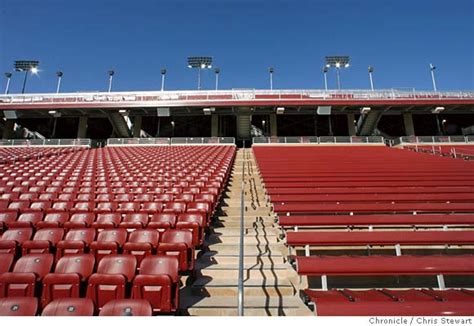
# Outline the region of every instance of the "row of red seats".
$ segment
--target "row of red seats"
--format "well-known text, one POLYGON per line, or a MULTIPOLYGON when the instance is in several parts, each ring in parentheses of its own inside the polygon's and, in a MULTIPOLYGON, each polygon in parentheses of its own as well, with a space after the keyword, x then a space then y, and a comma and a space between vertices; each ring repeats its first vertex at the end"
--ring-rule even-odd
POLYGON ((163 147, 122 147, 97 149, 55 157, 44 158, 0 166, 0 205, 7 206, 0 213, 0 219, 3 233, 0 239, 0 249, 4 270, 0 270, 0 289, 7 305, 19 297, 36 297, 40 307, 31 314, 64 314, 65 306, 86 315, 107 313, 107 303, 116 301, 119 308, 126 299, 125 313, 135 315, 128 304, 147 312, 150 305, 153 313, 175 313, 179 306, 180 275, 184 273, 194 275, 195 247, 202 244, 205 230, 209 223, 229 174, 235 151, 233 146, 167 146, 163 147))
MULTIPOLYGON (((104 305, 97 315, 93 300, 86 298, 60 298, 52 301, 42 309, 41 316, 62 316, 66 317, 81 316, 152 316, 153 312, 152 306, 148 300, 140 299, 123 299, 111 300, 104 305)), ((0 316, 36 316, 38 313, 38 299, 33 297, 13 297, 11 298, 0 298, 0 316)))
POLYGON ((351 281, 356 276, 395 276, 404 275, 437 276, 439 289, 445 289, 444 275, 474 275, 474 256, 466 255, 418 256, 402 255, 401 246, 415 246, 423 248, 442 245, 471 246, 474 242, 474 231, 429 231, 393 230, 375 231, 372 226, 402 227, 425 226, 466 226, 470 228, 474 225, 474 210, 473 199, 474 171, 467 162, 387 148, 383 146, 279 147, 255 146, 254 151, 264 183, 289 247, 304 247, 304 256, 289 256, 299 275, 308 277, 308 284, 314 284, 314 277, 320 278, 322 290, 306 290, 305 297, 313 303, 316 315, 436 315, 463 314, 474 309, 474 296, 465 296, 462 291, 456 291, 455 300, 450 297, 449 303, 439 304, 432 297, 428 300, 414 290, 407 290, 408 297, 398 290, 385 290, 384 294, 392 291, 390 305, 386 301, 387 297, 374 290, 356 291, 352 294, 345 290, 332 290, 327 278, 344 278, 345 282, 359 288, 361 283, 351 281), (382 248, 395 246, 394 256, 346 256, 349 251, 353 253, 355 247, 371 249, 373 245, 382 248), (362 226, 369 227, 369 231, 335 231, 332 229, 344 227, 351 229, 362 226), (332 256, 314 255, 321 249, 327 250, 332 256), (397 295, 410 303, 395 304, 397 295), (289 227, 295 231, 286 231, 289 227))
POLYGON ((51 301, 62 298, 74 298, 85 297, 92 300, 96 309, 99 310, 110 301, 120 299, 146 299, 151 305, 155 312, 166 313, 175 312, 179 306, 179 290, 178 259, 173 256, 147 256, 139 264, 134 256, 125 254, 119 255, 108 255, 96 263, 95 259, 92 255, 84 254, 75 254, 64 256, 54 264, 53 254, 29 254, 19 259, 15 264, 11 272, 0 273, 0 297, 39 297, 41 307, 46 307, 51 301))
POLYGON ((0 254, 12 254, 16 257, 31 254, 54 253, 56 260, 68 254, 90 253, 98 260, 107 255, 117 253, 126 253, 135 256, 139 262, 148 255, 173 253, 179 257, 179 270, 185 272, 194 270, 195 246, 200 245, 202 240, 201 230, 196 222, 179 222, 177 229, 168 229, 161 232, 155 229, 136 229, 129 232, 125 229, 105 229, 99 232, 91 228, 83 228, 73 229, 66 232, 61 228, 49 228, 38 230, 32 238, 32 229, 24 228, 7 230, 0 239, 0 254))

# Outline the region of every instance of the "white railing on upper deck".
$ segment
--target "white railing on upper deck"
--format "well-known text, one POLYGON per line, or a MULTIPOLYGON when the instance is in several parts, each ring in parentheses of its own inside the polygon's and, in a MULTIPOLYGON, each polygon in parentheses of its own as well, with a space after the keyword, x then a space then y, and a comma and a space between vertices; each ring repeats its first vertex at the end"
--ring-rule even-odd
POLYGON ((0 147, 91 147, 91 139, 8 139, 6 140, 0 140, 0 147))
POLYGON ((185 137, 181 138, 179 137, 177 138, 111 138, 107 140, 107 146, 157 146, 180 145, 212 145, 217 144, 221 145, 230 144, 235 144, 235 138, 231 137, 185 137))
POLYGON ((453 144, 460 143, 458 144, 469 143, 474 143, 474 136, 404 136, 396 139, 391 140, 390 143, 391 146, 401 145, 408 144, 420 144, 418 145, 425 144, 453 144))
POLYGON ((392 89, 371 91, 367 90, 268 90, 243 89, 227 90, 177 91, 157 91, 113 92, 109 93, 99 92, 60 93, 14 94, 0 95, 0 106, 7 106, 11 104, 69 104, 100 103, 115 103, 124 105, 125 107, 134 105, 134 103, 157 105, 161 102, 165 105, 183 101, 190 102, 206 101, 210 102, 229 101, 241 101, 298 100, 365 100, 431 100, 435 102, 441 99, 474 99, 474 91, 441 92, 423 91, 409 91, 392 89))
POLYGON ((384 144, 384 138, 380 136, 319 136, 321 137, 313 136, 309 136, 305 137, 253 137, 253 144, 384 144))

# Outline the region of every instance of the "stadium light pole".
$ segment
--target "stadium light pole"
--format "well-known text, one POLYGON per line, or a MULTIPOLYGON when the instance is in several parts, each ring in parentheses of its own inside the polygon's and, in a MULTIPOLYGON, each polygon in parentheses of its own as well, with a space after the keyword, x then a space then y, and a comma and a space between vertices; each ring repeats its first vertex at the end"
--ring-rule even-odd
POLYGON ((340 77, 340 69, 343 68, 347 68, 350 66, 349 63, 350 59, 349 56, 327 56, 325 57, 326 63, 326 67, 329 68, 334 67, 336 70, 337 82, 338 90, 342 89, 341 88, 340 77))
POLYGON ((269 68, 270 82, 270 90, 273 90, 273 78, 274 68, 272 67, 269 68))
POLYGON ((369 79, 370 81, 371 90, 374 91, 374 87, 372 74, 374 71, 374 67, 370 66, 368 68, 369 79))
POLYGON ((161 91, 164 91, 165 81, 165 76, 167 72, 168 71, 164 68, 162 68, 161 71, 161 91))
POLYGON ((113 77, 115 73, 114 70, 109 70, 108 73, 109 77, 108 90, 109 94, 111 92, 112 88, 113 77))
POLYGON ((198 70, 198 90, 201 90, 201 70, 204 69, 211 69, 212 67, 212 57, 188 57, 188 68, 197 68, 198 70))
POLYGON ((329 70, 329 68, 325 66, 323 69, 324 79, 325 90, 328 91, 327 75, 327 73, 329 70))
POLYGON ((61 83, 63 75, 63 72, 61 71, 57 71, 56 74, 58 78, 56 93, 58 94, 60 90, 61 83))
POLYGON ((220 68, 215 68, 214 73, 215 71, 215 90, 218 90, 219 82, 219 80, 220 68))
POLYGON ((4 94, 8 94, 9 90, 10 82, 12 75, 12 73, 11 72, 7 72, 6 71, 5 76, 7 80, 4 94))
POLYGON ((436 80, 435 79, 435 74, 434 72, 436 68, 436 66, 435 66, 431 63, 429 64, 430 68, 432 80, 433 88, 434 91, 437 92, 436 80))
POLYGON ((26 84, 29 71, 30 73, 34 75, 38 74, 38 71, 39 61, 33 60, 18 60, 14 62, 14 65, 15 71, 21 72, 25 72, 25 76, 24 78, 22 90, 22 94, 24 94, 26 88, 26 84))

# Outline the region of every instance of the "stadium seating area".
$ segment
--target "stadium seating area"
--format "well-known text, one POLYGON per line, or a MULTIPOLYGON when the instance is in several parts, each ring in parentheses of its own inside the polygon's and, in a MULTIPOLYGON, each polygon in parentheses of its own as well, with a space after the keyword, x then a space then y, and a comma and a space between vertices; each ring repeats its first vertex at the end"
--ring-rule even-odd
POLYGON ((196 248, 202 246, 205 230, 210 223, 229 173, 235 154, 235 146, 141 146, 137 147, 110 147, 80 151, 67 151, 61 155, 43 156, 37 158, 0 164, 0 315, 61 315, 65 316, 84 315, 145 315, 177 313, 179 305, 180 275, 193 275, 196 248))
POLYGON ((71 147, 67 146, 63 147, 45 147, 0 147, 0 163, 9 163, 17 161, 22 161, 32 159, 36 159, 43 156, 59 155, 85 149, 84 147, 71 147))
POLYGON ((253 146, 260 171, 290 252, 290 259, 308 288, 301 294, 320 316, 369 315, 470 315, 474 309, 474 292, 465 288, 473 288, 474 258, 472 250, 474 243, 474 167, 472 162, 375 145, 361 146, 263 146, 253 146), (434 291, 428 283, 440 289, 434 291), (463 286, 450 286, 450 282, 463 286))

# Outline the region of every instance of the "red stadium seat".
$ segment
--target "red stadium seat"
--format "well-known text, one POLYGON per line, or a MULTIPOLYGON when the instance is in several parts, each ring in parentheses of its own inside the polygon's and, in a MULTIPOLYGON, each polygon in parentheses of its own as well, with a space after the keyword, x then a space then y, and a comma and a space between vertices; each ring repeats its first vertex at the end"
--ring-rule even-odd
POLYGON ((140 273, 134 279, 132 291, 132 298, 137 299, 147 299, 151 304, 154 311, 165 313, 174 312, 178 309, 179 295, 178 261, 176 257, 158 256, 153 257, 148 257, 143 260, 140 266, 140 273))
POLYGON ((5 229, 8 224, 15 221, 18 215, 19 214, 15 211, 11 210, 3 210, 1 211, 0 212, 0 232, 1 232, 5 229))
POLYGON ((121 213, 130 213, 137 212, 140 208, 140 203, 136 202, 120 202, 118 207, 117 211, 121 213))
POLYGON ((114 228, 118 227, 122 218, 120 213, 98 213, 97 216, 96 220, 92 223, 92 227, 95 228, 99 229, 114 228))
POLYGON ((128 242, 124 244, 123 249, 124 254, 130 254, 136 257, 138 264, 140 264, 144 257, 152 254, 156 249, 158 245, 160 236, 159 232, 157 230, 147 229, 142 230, 136 230, 131 233, 129 237, 128 242))
POLYGON ((64 234, 64 229, 60 228, 45 228, 37 231, 34 236, 32 240, 25 241, 22 246, 22 255, 24 255, 32 253, 36 254, 43 253, 50 253, 54 247, 55 248, 57 243, 63 238, 64 234))
POLYGON ((94 304, 91 299, 83 298, 61 298, 51 302, 43 309, 42 316, 72 316, 93 316, 94 312, 94 304))
POLYGON ((168 230, 163 233, 161 240, 158 246, 158 254, 165 255, 174 256, 178 257, 180 271, 192 271, 194 268, 194 255, 193 236, 191 231, 187 230, 168 230))
POLYGON ((15 264, 13 272, 4 273, 0 275, 0 297, 30 297, 35 296, 35 289, 37 282, 40 282, 47 273, 49 273, 53 264, 53 256, 50 254, 30 254, 19 259, 15 264))
POLYGON ((10 297, 6 298, 0 298, 0 316, 35 316, 37 312, 38 308, 38 299, 31 297, 10 297))
POLYGON ((70 255, 60 258, 56 265, 55 272, 47 274, 43 279, 43 289, 41 303, 43 307, 53 300, 61 298, 66 298, 79 297, 80 293, 80 284, 86 282, 92 273, 95 265, 95 258, 91 255, 87 255, 82 254, 78 255, 70 255))
POLYGON ((11 222, 7 224, 8 228, 31 228, 36 226, 43 218, 44 217, 42 212, 25 212, 20 214, 17 220, 13 222, 11 222))
POLYGON ((147 227, 151 229, 166 230, 175 227, 177 218, 177 215, 172 213, 156 213, 158 214, 153 214, 147 227))
POLYGON ((10 271, 13 263, 14 257, 13 253, 0 253, 0 262, 1 260, 0 267, 0 274, 2 274, 10 271))
POLYGON ((42 228, 46 228, 63 227, 65 223, 69 220, 69 213, 60 211, 56 212, 49 211, 45 216, 43 220, 38 222, 36 226, 38 229, 42 228))
POLYGON ((84 212, 80 212, 78 213, 73 213, 70 218, 65 224, 64 222, 64 227, 68 229, 90 227, 93 222, 95 218, 95 214, 93 213, 84 212))
POLYGON ((130 213, 126 214, 119 226, 120 228, 133 229, 138 229, 145 228, 148 223, 149 218, 147 213, 130 213))
POLYGON ((0 253, 14 253, 19 252, 24 242, 31 239, 33 232, 32 228, 20 228, 18 229, 10 229, 3 233, 0 239, 0 253))
POLYGON ((90 245, 90 251, 95 257, 97 262, 105 256, 113 254, 117 254, 122 248, 127 239, 128 234, 126 230, 122 229, 105 229, 100 231, 97 237, 97 241, 93 241, 90 245))
POLYGON ((108 255, 100 260, 96 273, 90 276, 87 292, 87 297, 93 300, 98 309, 102 308, 106 303, 112 300, 125 298, 125 288, 127 283, 131 282, 135 274, 137 265, 135 257, 131 255, 108 255))
POLYGON ((83 253, 88 248, 90 244, 95 238, 96 234, 96 230, 91 228, 84 228, 82 229, 73 229, 67 232, 65 239, 57 243, 56 260, 65 255, 72 254, 78 254, 83 253))
POLYGON ((120 300, 114 300, 110 301, 103 306, 100 312, 99 316, 152 316, 153 311, 149 301, 141 299, 124 299, 120 300))
POLYGON ((99 202, 98 201, 97 206, 94 210, 96 212, 102 212, 100 213, 107 212, 115 212, 118 208, 118 203, 116 202, 99 202))
POLYGON ((198 246, 202 244, 204 236, 205 218, 202 214, 198 213, 183 213, 178 216, 176 225, 176 229, 186 229, 191 231, 193 235, 193 240, 192 242, 194 246, 198 246))
POLYGON ((166 213, 175 213, 177 214, 182 213, 186 211, 186 203, 182 202, 168 202, 164 204, 163 212, 166 213))
POLYGON ((161 212, 163 209, 163 203, 161 202, 144 202, 142 208, 139 210, 150 214, 157 213, 161 212))

